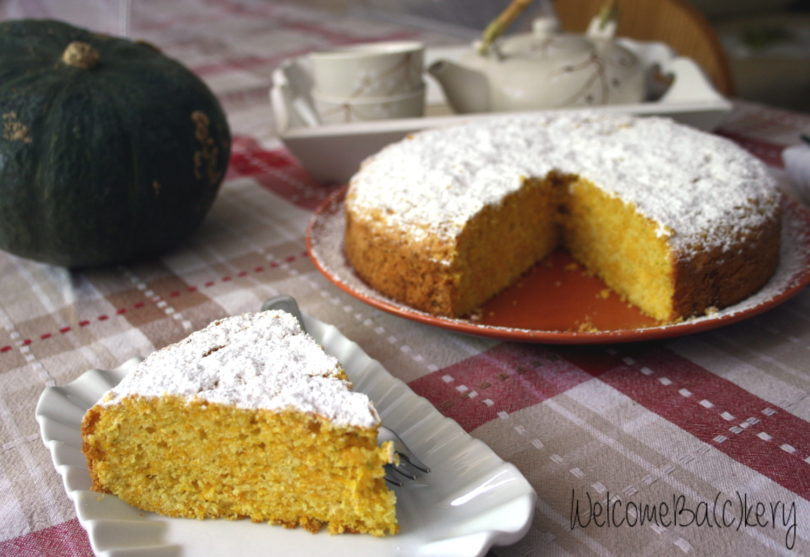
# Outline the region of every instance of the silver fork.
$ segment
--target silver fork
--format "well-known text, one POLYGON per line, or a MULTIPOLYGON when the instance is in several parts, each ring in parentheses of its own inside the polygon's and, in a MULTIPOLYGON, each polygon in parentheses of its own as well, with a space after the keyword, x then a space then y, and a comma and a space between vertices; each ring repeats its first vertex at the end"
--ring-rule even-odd
MULTIPOLYGON (((398 434, 381 424, 378 433, 378 442, 392 441, 396 457, 395 462, 385 466, 386 471, 385 478, 387 482, 401 487, 404 480, 416 480, 418 473, 430 473, 430 468, 421 461, 408 447, 398 434)), ((298 321, 303 331, 306 329, 300 309, 295 299, 287 295, 278 295, 266 301, 262 306, 261 311, 273 309, 286 311, 294 316, 298 321)))

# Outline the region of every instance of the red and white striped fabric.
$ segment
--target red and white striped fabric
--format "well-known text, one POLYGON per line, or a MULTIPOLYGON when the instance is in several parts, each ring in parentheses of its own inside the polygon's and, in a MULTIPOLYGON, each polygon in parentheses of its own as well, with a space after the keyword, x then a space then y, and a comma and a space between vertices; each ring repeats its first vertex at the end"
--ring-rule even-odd
MULTIPOLYGON (((172 342, 218 317, 257 309, 266 298, 283 291, 298 298, 306 312, 334 325, 413 389, 523 472, 537 490, 538 502, 529 534, 514 546, 492 548, 492 555, 587 554, 612 555, 681 554, 717 555, 810 554, 810 290, 774 309, 733 326, 671 340, 611 346, 575 347, 507 343, 440 330, 380 312, 339 291, 317 272, 305 253, 304 232, 313 210, 336 187, 315 182, 273 135, 267 96, 271 71, 281 59, 330 45, 410 37, 439 42, 445 38, 390 24, 330 17, 289 4, 242 0, 132 1, 131 34, 149 41, 198 72, 221 98, 235 133, 234 149, 227 181, 201 230, 179 250, 149 262, 74 273, 0 253, 0 518, 0 556, 93 554, 40 437, 33 410, 45 386, 68 383, 89 368, 110 368, 172 342), (670 509, 675 521, 639 521, 632 512, 645 506, 670 509), (588 516, 598 502, 605 515, 588 516)), ((782 177, 780 151, 810 129, 810 116, 737 101, 720 132, 764 159, 782 177)), ((14 2, 2 12, 0 17, 14 16, 14 2)), ((48 16, 48 1, 37 7, 48 16)))

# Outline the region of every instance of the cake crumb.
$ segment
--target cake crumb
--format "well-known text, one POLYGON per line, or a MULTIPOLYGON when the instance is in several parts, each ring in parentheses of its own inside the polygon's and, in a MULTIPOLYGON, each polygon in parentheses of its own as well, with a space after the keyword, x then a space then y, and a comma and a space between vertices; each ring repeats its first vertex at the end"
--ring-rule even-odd
POLYGON ((577 332, 599 332, 599 329, 591 322, 590 317, 586 316, 584 321, 579 323, 576 328, 577 332))
POLYGON ((606 299, 610 297, 611 291, 609 288, 604 288, 597 294, 597 298, 602 299, 606 299))

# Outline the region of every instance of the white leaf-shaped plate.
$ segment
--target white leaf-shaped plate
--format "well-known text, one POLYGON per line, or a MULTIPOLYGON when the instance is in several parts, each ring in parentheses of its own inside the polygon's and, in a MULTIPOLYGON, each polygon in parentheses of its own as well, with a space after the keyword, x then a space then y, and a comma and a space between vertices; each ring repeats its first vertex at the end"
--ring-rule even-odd
POLYGON ((369 394, 386 425, 398 432, 415 453, 431 467, 430 473, 397 489, 400 534, 382 539, 364 535, 331 536, 324 531, 317 534, 249 521, 175 519, 138 510, 112 496, 90 492, 90 479, 81 449, 80 422, 85 411, 136 366, 138 360, 130 360, 115 370, 89 370, 68 385, 47 388, 41 396, 35 413, 45 442, 96 554, 112 557, 137 554, 150 556, 187 555, 279 555, 347 557, 376 556, 472 556, 485 554, 491 546, 514 543, 524 535, 530 526, 537 494, 515 466, 504 462, 487 445, 469 436, 456 422, 440 414, 427 400, 415 394, 405 383, 395 378, 336 328, 304 315, 306 325, 313 337, 342 362, 356 390, 369 394))

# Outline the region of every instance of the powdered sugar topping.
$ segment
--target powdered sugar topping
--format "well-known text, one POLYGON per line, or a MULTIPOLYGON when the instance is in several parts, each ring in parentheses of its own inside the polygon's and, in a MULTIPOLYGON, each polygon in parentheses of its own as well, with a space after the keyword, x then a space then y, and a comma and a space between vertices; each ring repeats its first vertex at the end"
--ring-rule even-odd
POLYGON ((278 410, 289 408, 326 417, 338 424, 372 428, 381 422, 367 395, 346 389, 347 383, 339 377, 340 367, 337 359, 328 354, 308 335, 302 331, 296 319, 285 311, 264 311, 221 319, 190 335, 183 340, 151 354, 102 400, 102 404, 112 404, 129 395, 150 396, 174 395, 244 408, 278 410))
POLYGON ((498 203, 505 195, 518 189, 526 177, 543 177, 553 170, 587 178, 609 193, 635 205, 641 213, 659 224, 659 233, 668 236, 674 249, 687 251, 697 244, 731 248, 740 234, 772 217, 779 207, 779 193, 764 164, 728 140, 665 119, 575 112, 554 115, 498 117, 458 126, 424 131, 386 148, 369 159, 352 181, 347 203, 349 210, 378 209, 391 224, 409 232, 416 240, 427 233, 450 239, 460 233, 466 221, 487 205, 498 203))

